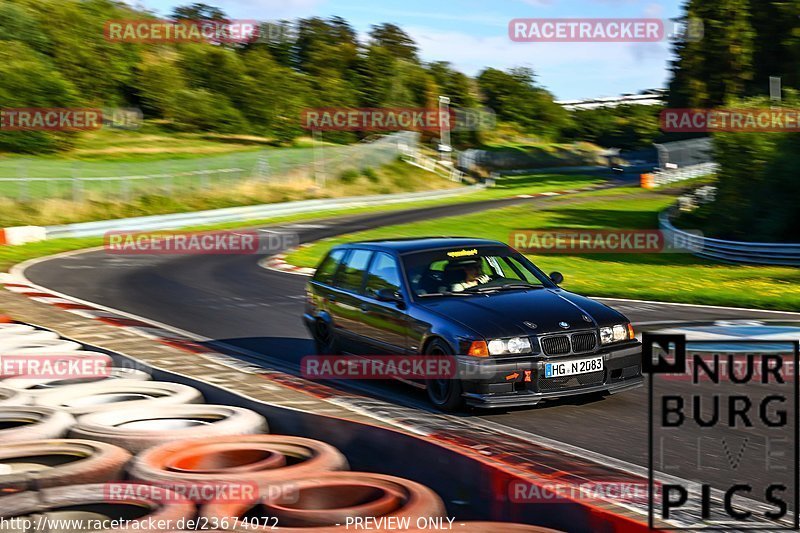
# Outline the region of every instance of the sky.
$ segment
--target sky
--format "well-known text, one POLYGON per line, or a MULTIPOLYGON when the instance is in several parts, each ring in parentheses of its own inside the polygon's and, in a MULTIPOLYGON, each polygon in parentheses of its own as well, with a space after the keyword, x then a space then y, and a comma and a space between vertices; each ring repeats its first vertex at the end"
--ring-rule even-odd
POLYGON ((449 61, 459 70, 473 77, 486 67, 505 69, 519 66, 532 67, 539 83, 561 100, 613 96, 666 86, 669 78, 669 61, 672 56, 669 43, 513 43, 508 35, 508 22, 516 18, 673 18, 680 15, 681 0, 502 0, 372 0, 127 0, 132 4, 162 15, 168 15, 173 7, 200 1, 221 8, 229 17, 265 21, 314 16, 327 17, 337 15, 347 20, 364 37, 372 25, 389 22, 399 25, 418 43, 421 58, 426 61, 449 61))

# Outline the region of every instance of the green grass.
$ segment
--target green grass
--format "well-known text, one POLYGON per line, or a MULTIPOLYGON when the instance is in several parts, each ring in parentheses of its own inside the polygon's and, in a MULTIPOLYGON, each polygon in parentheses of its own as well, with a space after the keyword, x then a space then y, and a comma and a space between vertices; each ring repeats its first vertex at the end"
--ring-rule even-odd
MULTIPOLYGON (((528 255, 545 271, 561 271, 565 277, 564 288, 587 295, 785 310, 800 310, 800 270, 788 267, 748 266, 721 264, 700 259, 688 254, 647 254, 528 255)), ((633 187, 551 199, 546 207, 518 206, 477 213, 473 215, 439 219, 371 230, 325 240, 298 250, 289 256, 288 262, 301 266, 315 266, 320 258, 332 245, 357 240, 451 234, 489 238, 508 242, 511 231, 519 229, 555 229, 559 228, 590 229, 642 229, 657 228, 657 214, 674 202, 674 195, 664 192, 648 192, 633 187)))
MULTIPOLYGON (((23 225, 48 225, 149 215, 186 212, 246 205, 250 205, 316 198, 324 198, 430 190, 455 187, 457 184, 407 163, 396 161, 377 167, 365 167, 344 181, 332 174, 325 187, 319 188, 310 177, 298 174, 292 180, 266 181, 255 179, 223 182, 207 189, 197 189, 175 183, 170 190, 156 190, 127 200, 97 195, 89 202, 74 202, 63 199, 50 200, 16 201, 0 198, 0 227, 23 225)), ((601 182, 597 178, 575 175, 542 175, 511 178, 498 180, 498 187, 470 195, 467 200, 478 200, 545 191, 569 189, 601 182)))
MULTIPOLYGON (((0 196, 24 199, 51 198, 72 198, 77 192, 72 178, 126 178, 121 180, 82 181, 83 191, 106 195, 127 196, 167 189, 178 190, 191 186, 206 187, 215 183, 223 184, 264 171, 266 161, 268 175, 282 175, 315 162, 315 146, 309 138, 299 138, 289 147, 277 146, 272 139, 254 136, 182 133, 167 130, 147 122, 139 131, 105 129, 79 134, 72 149, 54 154, 35 156, 0 153, 0 196), (205 178, 197 175, 144 179, 133 177, 169 175, 205 172, 205 178), (8 181, 16 178, 24 178, 31 181, 8 181), (221 173, 231 169, 240 169, 235 172, 221 173)), ((346 159, 349 147, 322 142, 316 144, 316 157, 327 160, 346 159)))
MULTIPOLYGON (((566 189, 598 183, 598 179, 585 177, 552 175, 553 176, 529 176, 527 180, 515 181, 513 187, 484 190, 443 199, 402 202, 396 204, 331 210, 280 217, 275 217, 261 220, 204 226, 183 229, 209 230, 214 229, 229 229, 281 223, 304 221, 341 216, 348 216, 378 212, 388 212, 408 209, 500 198, 505 196, 566 189)), ((75 239, 60 239, 18 246, 0 246, 0 271, 6 270, 13 265, 26 260, 62 252, 103 245, 103 237, 88 237, 75 239)), ((425 172, 403 163, 392 176, 393 180, 404 180, 417 172, 425 172)), ((422 175, 417 175, 418 179, 424 178, 429 180, 434 174, 426 173, 422 175)))

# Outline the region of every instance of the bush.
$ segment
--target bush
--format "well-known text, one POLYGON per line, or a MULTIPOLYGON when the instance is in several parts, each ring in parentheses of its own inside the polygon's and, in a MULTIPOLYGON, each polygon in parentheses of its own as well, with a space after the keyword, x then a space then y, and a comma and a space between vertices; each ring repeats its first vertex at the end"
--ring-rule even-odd
POLYGON ((379 178, 375 170, 371 168, 367 167, 362 170, 362 174, 371 182, 376 183, 379 179, 379 178))
POLYGON ((354 169, 349 169, 340 173, 338 180, 343 183, 348 184, 352 183, 356 181, 360 175, 358 171, 354 169))
POLYGON ((245 121, 240 112, 234 108, 226 97, 201 89, 184 89, 178 92, 178 101, 182 103, 181 110, 176 118, 178 122, 203 131, 212 131, 222 133, 233 133, 238 132, 245 128, 245 121))
MULTIPOLYGON (((772 242, 800 242, 800 212, 797 207, 800 202, 800 183, 796 176, 800 158, 800 140, 796 133, 758 133, 727 132, 713 134, 713 156, 719 166, 716 200, 685 219, 685 223, 699 223, 702 229, 711 236, 734 240, 772 242)), ((730 107, 752 107, 760 102, 751 101, 743 106, 730 107)), ((771 103, 761 102, 758 107, 768 107, 771 103)))

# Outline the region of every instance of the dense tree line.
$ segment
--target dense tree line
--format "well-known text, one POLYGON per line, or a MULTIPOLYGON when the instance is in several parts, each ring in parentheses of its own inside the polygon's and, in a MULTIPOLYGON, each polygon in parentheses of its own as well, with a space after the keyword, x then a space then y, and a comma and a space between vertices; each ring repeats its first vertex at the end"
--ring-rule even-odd
POLYGON ((800 89, 800 35, 799 26, 800 8, 796 0, 687 0, 684 10, 684 20, 701 20, 703 29, 702 34, 675 42, 675 59, 672 65, 672 78, 669 89, 671 107, 712 107, 728 104, 738 98, 768 95, 770 75, 780 77, 784 87, 800 89))
MULTIPOLYGON (((422 63, 415 43, 402 29, 392 24, 374 25, 365 43, 360 41, 355 30, 342 18, 308 18, 267 26, 253 42, 233 44, 209 43, 143 44, 111 42, 103 37, 106 21, 150 18, 154 16, 113 0, 0 0, 0 107, 79 106, 139 107, 149 119, 159 119, 176 130, 260 134, 286 142, 303 133, 299 119, 302 108, 321 106, 373 107, 386 106, 436 107, 439 94, 449 95, 454 106, 471 108, 497 105, 503 117, 520 124, 523 128, 549 134, 557 132, 559 126, 552 124, 563 111, 553 103, 552 95, 535 84, 531 71, 505 72, 489 69, 473 80, 446 62, 422 63)), ((0 149, 36 152, 69 146, 69 135, 0 131, 0 149)), ((174 9, 170 19, 226 20, 226 14, 213 6, 194 4, 174 9)), ((476 134, 464 133, 455 136, 457 142, 477 141, 476 134)))
MULTIPOLYGON (((670 85, 670 106, 677 107, 770 108, 777 103, 768 99, 770 76, 780 77, 784 91, 781 105, 797 108, 800 85, 800 8, 796 0, 689 0, 685 7, 685 16, 702 20, 704 28, 702 39, 676 42, 676 58, 672 66, 673 75, 670 85)), ((684 219, 686 224, 696 224, 712 236, 751 241, 800 242, 800 222, 797 206, 800 201, 800 182, 795 175, 800 159, 797 133, 759 132, 716 132, 712 134, 714 158, 721 166, 716 181, 718 189, 717 200, 684 219)))

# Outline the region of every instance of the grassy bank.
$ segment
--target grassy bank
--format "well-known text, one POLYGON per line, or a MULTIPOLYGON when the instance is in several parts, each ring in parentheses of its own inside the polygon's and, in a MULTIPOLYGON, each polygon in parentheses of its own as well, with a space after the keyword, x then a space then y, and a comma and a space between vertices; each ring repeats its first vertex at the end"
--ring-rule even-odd
MULTIPOLYGON (((648 299, 676 302, 789 310, 800 310, 800 270, 788 267, 745 266, 721 264, 700 259, 688 254, 663 253, 650 254, 530 255, 531 259, 547 272, 558 270, 565 275, 564 287, 569 290, 596 296, 648 299)), ((489 238, 507 242, 511 231, 519 229, 556 229, 560 228, 607 229, 642 229, 657 228, 657 214, 674 202, 675 195, 667 192, 649 192, 636 188, 626 188, 555 198, 543 207, 518 206, 478 213, 474 215, 440 219, 377 229, 330 239, 299 250, 288 256, 289 263, 301 266, 315 266, 325 251, 335 244, 355 240, 449 234, 489 238)))
POLYGON ((49 225, 150 215, 187 212, 236 206, 251 205, 317 198, 332 198, 350 196, 407 192, 453 188, 459 184, 399 161, 363 172, 329 177, 325 187, 319 187, 307 174, 298 174, 280 181, 256 179, 232 180, 204 189, 193 189, 176 183, 168 191, 155 191, 125 200, 97 195, 90 201, 75 202, 67 199, 47 199, 24 201, 0 198, 0 227, 20 225, 49 225))
MULTIPOLYGON (((521 194, 528 194, 576 188, 599 183, 596 178, 577 176, 545 175, 541 176, 527 176, 522 179, 516 178, 510 183, 501 182, 500 187, 460 195, 449 198, 403 202, 397 204, 329 210, 249 221, 187 228, 185 230, 195 229, 199 230, 228 229, 329 218, 339 216, 349 216, 377 212, 385 212, 463 202, 471 202, 499 198, 521 194)), ((0 271, 4 271, 17 263, 30 259, 67 251, 103 245, 102 236, 74 239, 60 239, 19 246, 0 246, 0 271)), ((397 178, 404 172, 425 172, 418 177, 429 181, 433 175, 409 165, 400 163, 397 178)))

